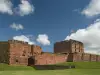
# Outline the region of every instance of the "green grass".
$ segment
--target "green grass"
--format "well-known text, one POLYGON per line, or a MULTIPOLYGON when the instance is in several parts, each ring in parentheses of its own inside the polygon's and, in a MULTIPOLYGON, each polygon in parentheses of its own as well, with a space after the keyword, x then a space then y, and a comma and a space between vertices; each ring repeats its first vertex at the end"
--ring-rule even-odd
POLYGON ((28 66, 13 66, 5 64, 0 64, 0 71, 19 71, 23 70, 21 71, 25 70, 23 71, 32 70, 36 70, 32 67, 28 66))
POLYGON ((68 63, 56 64, 57 65, 64 65, 62 66, 71 65, 75 65, 76 68, 75 69, 71 69, 59 70, 35 70, 35 68, 27 66, 11 66, 4 64, 0 64, 0 75, 100 75, 100 62, 66 62, 68 63))
POLYGON ((100 69, 100 62, 66 62, 68 63, 56 64, 57 65, 64 65, 62 66, 71 65, 75 65, 76 69, 100 69))
POLYGON ((67 70, 49 70, 37 71, 33 70, 35 71, 0 71, 0 75, 100 75, 100 69, 69 69, 67 70))

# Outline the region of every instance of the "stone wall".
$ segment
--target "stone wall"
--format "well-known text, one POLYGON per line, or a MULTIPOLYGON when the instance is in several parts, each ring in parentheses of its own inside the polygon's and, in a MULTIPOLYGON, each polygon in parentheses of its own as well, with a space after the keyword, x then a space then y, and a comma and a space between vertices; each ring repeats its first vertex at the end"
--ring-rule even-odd
POLYGON ((42 50, 42 48, 41 47, 36 45, 32 45, 31 47, 31 51, 33 56, 36 55, 37 55, 41 54, 42 50))
POLYGON ((9 61, 9 55, 8 57, 9 53, 8 51, 9 47, 8 42, 3 41, 1 42, 0 43, 0 63, 7 63, 8 65, 9 61))
POLYGON ((99 63, 100 59, 100 55, 91 54, 87 53, 69 53, 68 58, 67 62, 68 61, 73 62, 94 62, 98 61, 99 63))
POLYGON ((35 65, 42 65, 53 64, 66 62, 67 60, 68 55, 62 54, 54 54, 44 53, 40 55, 37 55, 35 58, 35 65))
POLYGON ((82 53, 73 53, 73 61, 76 62, 77 61, 78 62, 82 61, 82 56, 83 58, 82 53))
POLYGON ((62 42, 56 42, 54 45, 54 53, 71 53, 71 47, 70 43, 65 41, 60 41, 62 42))
POLYGON ((76 53, 74 52, 80 53, 84 53, 84 48, 83 43, 75 40, 64 40, 66 41, 56 42, 54 45, 54 53, 76 53))
POLYGON ((9 50, 9 55, 10 53, 9 58, 10 56, 9 60, 9 64, 26 64, 24 65, 28 64, 28 57, 31 56, 31 47, 27 42, 23 42, 14 40, 10 40, 8 41, 9 43, 9 47, 10 45, 9 50), (22 58, 22 59, 21 60, 21 58, 22 58), (26 61, 26 59, 27 59, 27 60, 26 61))
POLYGON ((67 61, 69 62, 73 62, 73 53, 69 53, 68 56, 67 61))
POLYGON ((97 61, 97 56, 94 54, 90 54, 90 61, 97 61))
POLYGON ((97 61, 95 62, 100 62, 100 55, 91 54, 87 53, 84 53, 83 44, 80 42, 74 41, 72 40, 68 41, 64 41, 55 43, 54 48, 54 52, 56 53, 52 53, 42 52, 42 48, 40 46, 34 45, 30 45, 26 42, 18 41, 14 40, 10 40, 5 42, 0 42, 0 63, 7 63, 11 65, 42 65, 53 64, 67 62, 82 62, 80 61, 87 62, 85 61, 90 62, 92 62, 97 61))
POLYGON ((79 53, 84 53, 84 50, 83 43, 73 40, 71 40, 71 49, 72 53, 76 53, 74 52, 79 53))
POLYGON ((85 61, 90 61, 90 54, 87 53, 83 53, 82 56, 82 60, 85 61))
POLYGON ((98 58, 96 58, 97 62, 100 62, 100 55, 95 56, 98 58))

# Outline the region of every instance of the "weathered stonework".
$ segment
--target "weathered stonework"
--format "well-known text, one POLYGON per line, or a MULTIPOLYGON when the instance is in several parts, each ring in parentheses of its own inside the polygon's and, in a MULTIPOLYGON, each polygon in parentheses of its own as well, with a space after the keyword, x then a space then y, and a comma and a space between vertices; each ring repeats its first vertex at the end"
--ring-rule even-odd
POLYGON ((68 55, 62 54, 52 54, 48 53, 44 53, 40 55, 37 55, 35 58, 36 62, 34 63, 37 65, 42 65, 53 64, 60 63, 68 61, 67 60, 68 55))
POLYGON ((5 42, 0 42, 0 54, 1 52, 0 57, 0 63, 6 63, 10 65, 28 65, 28 59, 34 55, 38 54, 42 54, 41 53, 42 50, 40 46, 32 45, 30 45, 26 42, 14 40, 9 40, 5 42))
POLYGON ((27 64, 28 66, 28 60, 25 59, 28 59, 29 56, 31 56, 31 44, 30 46, 27 42, 23 42, 14 40, 10 40, 8 41, 9 43, 9 55, 10 53, 9 58, 9 64, 23 64, 24 62, 25 66, 27 64), (21 58, 23 58, 23 62, 22 59, 21 58))
POLYGON ((9 53, 8 49, 9 47, 8 42, 4 41, 3 41, 1 42, 0 43, 0 63, 7 63, 8 65, 9 61, 9 53))
POLYGON ((36 45, 32 45, 31 47, 31 51, 33 56, 41 54, 42 50, 42 48, 41 47, 36 45))
POLYGON ((54 52, 57 53, 76 53, 74 52, 79 53, 84 53, 84 50, 83 43, 79 42, 80 41, 70 40, 64 40, 66 41, 56 42, 54 45, 54 52))
POLYGON ((97 56, 93 54, 90 54, 90 61, 97 61, 97 56))
POLYGON ((42 48, 40 46, 34 45, 30 45, 26 42, 21 41, 13 40, 4 41, 0 42, 0 63, 6 63, 10 65, 42 65, 53 64, 67 62, 100 62, 100 55, 91 54, 87 53, 84 53, 84 47, 83 43, 75 40, 70 39, 72 40, 69 40, 58 42, 54 44, 54 53, 42 52, 42 48))
POLYGON ((96 61, 99 62, 100 62, 100 55, 96 55, 96 61))

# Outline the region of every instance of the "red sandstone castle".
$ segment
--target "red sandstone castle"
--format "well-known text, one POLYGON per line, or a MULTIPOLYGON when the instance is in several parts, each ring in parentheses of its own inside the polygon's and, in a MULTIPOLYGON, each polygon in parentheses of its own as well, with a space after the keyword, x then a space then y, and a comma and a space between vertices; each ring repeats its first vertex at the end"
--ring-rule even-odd
POLYGON ((72 62, 87 61, 94 61, 99 62, 100 60, 100 56, 98 55, 84 53, 84 47, 83 43, 75 40, 70 40, 72 39, 64 41, 58 42, 57 41, 54 45, 54 53, 42 52, 42 50, 40 46, 34 45, 30 45, 26 42, 14 40, 11 40, 0 42, 0 63, 6 63, 10 65, 42 65, 53 64, 65 62, 72 62))

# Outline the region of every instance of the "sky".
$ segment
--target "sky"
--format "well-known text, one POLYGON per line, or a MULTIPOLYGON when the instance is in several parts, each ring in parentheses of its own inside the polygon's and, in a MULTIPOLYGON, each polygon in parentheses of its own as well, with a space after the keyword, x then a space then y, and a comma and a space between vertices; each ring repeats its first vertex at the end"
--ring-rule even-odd
POLYGON ((11 39, 23 41, 27 42, 30 44, 40 45, 43 49, 43 51, 49 52, 53 52, 54 43, 58 41, 67 40, 72 39, 80 41, 84 43, 85 52, 90 53, 96 54, 100 54, 100 13, 100 0, 0 0, 0 41, 6 41, 11 39))

